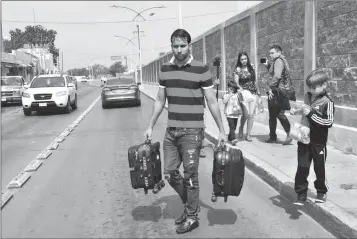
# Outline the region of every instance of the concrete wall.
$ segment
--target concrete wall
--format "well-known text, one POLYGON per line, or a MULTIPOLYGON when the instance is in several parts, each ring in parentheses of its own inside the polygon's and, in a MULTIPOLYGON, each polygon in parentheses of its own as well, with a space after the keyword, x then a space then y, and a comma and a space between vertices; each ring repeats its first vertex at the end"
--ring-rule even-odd
POLYGON ((357 1, 342 1, 340 2, 317 2, 316 25, 316 65, 318 68, 322 68, 329 72, 330 75, 333 80, 330 84, 330 90, 333 96, 334 102, 339 105, 354 107, 357 107, 357 1))
MULTIPOLYGON (((214 79, 216 79, 216 67, 212 66, 214 56, 220 55, 222 60, 220 72, 220 97, 225 92, 226 82, 232 78, 232 73, 235 67, 239 51, 246 51, 255 67, 262 93, 265 86, 264 82, 269 78, 266 68, 259 63, 259 58, 268 56, 269 46, 276 43, 281 46, 290 66, 292 79, 296 89, 298 101, 302 99, 307 89, 304 80, 311 71, 317 68, 321 68, 328 72, 332 80, 329 84, 329 89, 336 106, 335 122, 334 126, 330 131, 329 144, 350 153, 357 153, 357 144, 353 143, 357 141, 357 1, 267 1, 259 4, 219 24, 192 40, 192 54, 195 59, 202 61, 209 66, 214 79)), ((257 121, 268 125, 268 113, 257 115, 257 121)), ((172 56, 172 52, 169 52, 154 61, 167 62, 172 56)), ((153 85, 158 83, 157 75, 148 78, 144 77, 143 81, 150 81, 153 85)), ((143 70, 145 75, 152 70, 153 66, 150 62, 143 70)), ((298 122, 299 118, 289 116, 292 122, 298 122)), ((266 95, 264 99, 266 105, 266 95)))
MULTIPOLYGON (((297 1, 295 2, 281 2, 265 9, 256 14, 257 44, 257 50, 258 60, 262 57, 268 57, 269 47, 274 44, 277 44, 281 46, 283 50, 283 54, 287 57, 291 71, 291 78, 296 90, 298 100, 299 99, 303 99, 304 95, 304 43, 305 7, 305 1, 297 1)), ((267 71, 265 66, 258 64, 259 79, 263 79, 267 71)), ((264 84, 258 84, 261 86, 264 84)))
POLYGON ((233 23, 224 29, 225 48, 226 64, 226 81, 233 79, 233 73, 236 67, 237 62, 238 52, 243 51, 250 53, 250 17, 248 17, 233 23))
POLYGON ((195 59, 199 61, 205 62, 204 61, 203 54, 204 56, 203 47, 203 39, 202 39, 192 44, 193 45, 192 48, 192 54, 194 58, 195 59))

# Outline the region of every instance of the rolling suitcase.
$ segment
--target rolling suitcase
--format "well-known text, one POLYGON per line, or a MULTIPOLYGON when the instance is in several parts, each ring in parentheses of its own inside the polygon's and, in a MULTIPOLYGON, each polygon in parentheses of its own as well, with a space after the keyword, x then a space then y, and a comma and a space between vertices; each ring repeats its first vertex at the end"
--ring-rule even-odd
POLYGON ((236 148, 231 147, 226 144, 222 144, 214 149, 214 155, 212 176, 213 190, 211 201, 215 202, 218 197, 224 197, 224 201, 227 202, 228 196, 239 196, 244 183, 245 165, 243 156, 242 151, 236 148))
POLYGON ((164 180, 162 180, 161 162, 160 153, 160 143, 158 142, 151 144, 151 141, 146 141, 145 143, 138 145, 133 146, 128 149, 128 155, 129 167, 131 168, 130 172, 131 182, 133 189, 143 188, 146 195, 149 189, 152 189, 154 194, 158 193, 165 185, 164 180))

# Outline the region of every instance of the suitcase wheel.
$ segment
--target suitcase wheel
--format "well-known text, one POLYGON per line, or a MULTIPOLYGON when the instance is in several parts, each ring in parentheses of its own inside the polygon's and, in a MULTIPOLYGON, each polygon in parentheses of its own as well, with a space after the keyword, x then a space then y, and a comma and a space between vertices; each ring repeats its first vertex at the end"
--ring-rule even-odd
POLYGON ((228 197, 226 195, 224 198, 224 202, 227 202, 228 197))
POLYGON ((164 188, 165 184, 164 180, 161 180, 161 181, 154 185, 153 193, 156 194, 160 191, 161 191, 162 188, 164 188))
POLYGON ((216 195, 213 194, 211 197, 211 201, 213 202, 217 202, 217 198, 216 195))

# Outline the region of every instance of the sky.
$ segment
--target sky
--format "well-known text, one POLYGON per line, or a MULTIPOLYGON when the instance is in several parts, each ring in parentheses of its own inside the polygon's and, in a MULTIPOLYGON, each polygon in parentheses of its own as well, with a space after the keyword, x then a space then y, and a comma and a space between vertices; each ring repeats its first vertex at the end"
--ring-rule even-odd
MULTIPOLYGON (((111 60, 111 56, 127 55, 130 67, 130 59, 133 66, 138 62, 138 41, 134 32, 138 23, 141 31, 140 43, 142 51, 142 63, 146 64, 158 57, 159 53, 170 51, 170 34, 179 27, 178 12, 178 1, 22 1, 2 1, 2 32, 5 39, 9 37, 9 31, 18 28, 22 30, 28 25, 41 25, 48 29, 57 30, 55 45, 63 54, 64 70, 86 67, 90 64, 101 64, 108 67, 116 61, 111 60), (138 12, 153 7, 163 6, 166 8, 157 8, 144 11, 142 14, 146 21, 139 17, 132 21, 136 14, 133 10, 122 8, 113 8, 112 5, 130 8, 138 12), (133 44, 124 38, 132 39, 133 44), (117 35, 123 37, 115 37, 117 35), (132 53, 130 57, 130 49, 132 53)), ((249 8, 262 1, 181 1, 182 17, 182 27, 188 31, 193 39, 211 28, 249 8)))

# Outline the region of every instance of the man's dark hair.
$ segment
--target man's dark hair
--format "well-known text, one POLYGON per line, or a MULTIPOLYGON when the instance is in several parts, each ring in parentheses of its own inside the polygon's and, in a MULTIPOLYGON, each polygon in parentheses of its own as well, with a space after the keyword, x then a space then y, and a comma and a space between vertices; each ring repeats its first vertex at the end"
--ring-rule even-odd
POLYGON ((174 38, 182 38, 186 39, 188 44, 192 43, 191 42, 191 37, 190 35, 186 30, 182 29, 179 29, 175 30, 172 34, 170 39, 172 44, 174 38))
POLYGON ((271 46, 270 49, 271 50, 272 49, 276 49, 274 50, 278 51, 282 52, 282 49, 279 45, 275 44, 271 46))

